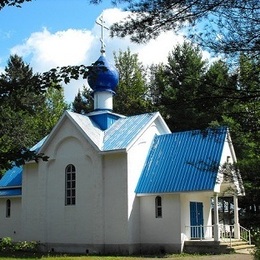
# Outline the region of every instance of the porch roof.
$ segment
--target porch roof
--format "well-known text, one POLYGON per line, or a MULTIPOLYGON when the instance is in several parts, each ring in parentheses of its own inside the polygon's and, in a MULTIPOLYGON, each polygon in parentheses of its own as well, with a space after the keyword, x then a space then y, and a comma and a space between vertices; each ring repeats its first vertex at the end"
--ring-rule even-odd
POLYGON ((221 156, 223 149, 227 133, 227 128, 219 128, 217 129, 208 129, 204 131, 199 130, 193 131, 180 132, 171 134, 156 136, 150 149, 150 151, 135 191, 137 194, 168 193, 200 191, 213 191, 215 185, 217 180, 217 175, 220 163, 221 156))

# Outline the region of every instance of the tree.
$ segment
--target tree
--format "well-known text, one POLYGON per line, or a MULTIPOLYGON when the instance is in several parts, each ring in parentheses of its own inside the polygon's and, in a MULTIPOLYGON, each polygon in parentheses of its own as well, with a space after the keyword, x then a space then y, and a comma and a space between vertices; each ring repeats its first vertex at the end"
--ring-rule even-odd
POLYGON ((224 111, 230 111, 230 107, 234 106, 232 101, 227 101, 235 94, 237 90, 236 83, 236 79, 237 79, 235 75, 230 74, 229 69, 226 63, 221 60, 218 60, 209 66, 200 80, 200 85, 198 89, 198 94, 195 98, 197 106, 197 110, 200 117, 199 121, 206 127, 208 126, 210 122, 221 119, 224 111))
POLYGON ((5 169, 9 167, 14 163, 18 165, 22 164, 27 160, 41 158, 47 160, 46 156, 40 155, 36 156, 29 148, 43 137, 48 134, 60 116, 67 107, 64 101, 63 93, 59 89, 61 88, 54 85, 46 90, 42 84, 42 75, 38 74, 34 74, 31 68, 23 62, 22 58, 16 55, 10 56, 10 58, 4 72, 0 76, 0 148, 0 161, 1 169, 5 169))
POLYGON ((260 68, 259 60, 254 57, 250 56, 241 55, 239 61, 239 68, 236 72, 236 81, 237 93, 232 94, 232 99, 228 99, 228 103, 222 114, 222 120, 219 121, 219 124, 224 124, 229 126, 231 130, 231 134, 238 160, 238 166, 241 172, 246 192, 246 196, 240 199, 241 214, 241 224, 249 228, 260 226, 260 203, 260 193, 259 189, 260 185, 260 172, 259 168, 260 160, 260 108, 260 99, 257 94, 253 100, 252 94, 258 89, 258 82, 260 75, 260 68), (240 99, 242 92, 243 94, 243 99, 240 99))
POLYGON ((8 6, 12 6, 21 7, 21 4, 25 2, 29 2, 32 0, 0 0, 0 11, 3 7, 8 6))
POLYGON ((162 113, 167 123, 172 131, 176 131, 200 128, 205 128, 200 119, 197 102, 199 88, 201 84, 202 77, 204 74, 206 67, 205 68, 206 63, 202 60, 202 55, 198 47, 195 47, 186 42, 182 45, 178 45, 169 55, 167 65, 158 67, 159 71, 154 71, 156 75, 152 77, 156 80, 151 82, 153 86, 153 93, 156 88, 161 100, 156 104, 162 113), (158 87, 154 87, 159 83, 158 87))
POLYGON ((64 92, 63 88, 59 89, 53 87, 49 87, 43 95, 43 103, 39 104, 36 108, 34 119, 30 121, 32 133, 33 137, 36 141, 41 139, 45 136, 49 134, 53 128, 64 112, 65 110, 69 109, 70 106, 65 102, 64 97, 64 92))
POLYGON ((114 99, 114 110, 118 113, 126 115, 132 115, 147 112, 151 110, 151 102, 148 95, 148 88, 146 84, 146 80, 145 69, 141 62, 139 62, 137 54, 132 54, 129 48, 126 52, 119 51, 118 55, 114 54, 115 64, 120 76, 119 84, 116 91, 116 95, 114 99))
POLYGON ((72 111, 78 113, 82 114, 86 114, 92 112, 94 109, 94 105, 92 95, 91 96, 92 91, 88 88, 84 86, 82 91, 79 90, 72 104, 72 111))
POLYGON ((126 9, 132 13, 124 20, 112 26, 112 35, 115 36, 125 37, 127 35, 131 36, 132 41, 140 43, 157 37, 161 32, 172 30, 176 32, 183 28, 187 29, 190 37, 199 41, 202 45, 210 48, 218 52, 232 53, 236 53, 241 51, 259 53, 260 47, 260 4, 258 0, 250 0, 246 1, 240 0, 226 0, 228 1, 218 0, 214 1, 206 0, 199 1, 195 0, 189 0, 183 1, 175 0, 163 1, 157 0, 153 1, 147 0, 142 1, 131 1, 126 9))

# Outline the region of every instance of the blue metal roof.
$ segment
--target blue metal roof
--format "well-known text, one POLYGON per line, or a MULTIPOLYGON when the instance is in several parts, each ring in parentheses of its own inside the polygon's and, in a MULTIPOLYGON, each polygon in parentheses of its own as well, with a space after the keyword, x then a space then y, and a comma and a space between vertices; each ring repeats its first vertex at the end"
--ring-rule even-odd
POLYGON ((21 167, 14 166, 14 167, 8 170, 3 176, 0 181, 0 188, 2 187, 21 186, 22 182, 22 174, 23 168, 21 167))
POLYGON ((131 116, 123 118, 118 119, 112 126, 105 131, 103 147, 103 151, 115 150, 120 149, 125 149, 143 129, 151 120, 155 115, 157 113, 146 113, 148 114, 144 114, 135 116, 131 116))
POLYGON ((29 150, 31 151, 35 151, 37 153, 40 149, 45 141, 47 139, 48 135, 42 139, 29 150))
POLYGON ((10 189, 4 189, 0 190, 0 197, 3 196, 1 197, 14 196, 20 196, 22 193, 22 189, 20 188, 12 188, 10 189))
MULTIPOLYGON (((23 168, 22 166, 18 167, 17 166, 13 166, 12 168, 5 172, 5 174, 3 176, 0 180, 0 196, 14 196, 21 195, 22 177, 23 168)), ((47 137, 45 137, 30 149, 32 151, 33 151, 37 152, 43 144, 47 137)))
POLYGON ((16 196, 21 195, 22 176, 22 171, 23 171, 22 167, 18 167, 14 166, 14 167, 6 172, 3 176, 0 181, 0 197, 7 196, 16 196))
POLYGON ((218 129, 209 129, 205 131, 192 131, 169 134, 157 136, 155 137, 152 145, 145 165, 136 188, 135 192, 140 194, 159 193, 165 193, 195 191, 202 191, 213 190, 215 185, 222 152, 227 132, 227 128, 220 128, 218 129))
POLYGON ((105 112, 105 113, 90 115, 89 114, 89 118, 95 122, 99 127, 103 131, 107 129, 116 121, 120 118, 119 116, 112 113, 105 112))

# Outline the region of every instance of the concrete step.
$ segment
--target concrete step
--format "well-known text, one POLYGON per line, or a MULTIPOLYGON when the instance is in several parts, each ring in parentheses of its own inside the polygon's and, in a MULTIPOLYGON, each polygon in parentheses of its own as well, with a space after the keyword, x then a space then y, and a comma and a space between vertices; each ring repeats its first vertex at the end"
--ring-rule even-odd
POLYGON ((242 254, 251 254, 254 250, 255 246, 254 245, 250 245, 245 241, 232 239, 231 243, 231 247, 230 245, 230 241, 221 242, 209 241, 185 241, 184 246, 184 252, 189 253, 198 253, 217 254, 223 254, 232 253, 236 252, 242 254))
POLYGON ((227 244, 227 248, 229 248, 233 250, 235 251, 233 252, 244 254, 249 254, 253 253, 254 249, 255 249, 255 245, 249 244, 248 243, 248 242, 240 240, 236 241, 232 241, 231 246, 230 243, 225 243, 223 244, 227 244))
POLYGON ((244 254, 253 254, 255 249, 255 245, 247 245, 247 248, 246 246, 236 247, 234 248, 235 252, 235 253, 244 254))
POLYGON ((237 250, 242 249, 250 248, 254 248, 255 246, 256 245, 243 244, 245 245, 240 244, 242 245, 234 245, 236 246, 232 245, 231 246, 231 247, 237 250))
POLYGON ((221 242, 222 246, 223 245, 231 246, 230 245, 233 247, 238 246, 249 245, 248 242, 244 241, 231 241, 231 243, 229 242, 221 242))

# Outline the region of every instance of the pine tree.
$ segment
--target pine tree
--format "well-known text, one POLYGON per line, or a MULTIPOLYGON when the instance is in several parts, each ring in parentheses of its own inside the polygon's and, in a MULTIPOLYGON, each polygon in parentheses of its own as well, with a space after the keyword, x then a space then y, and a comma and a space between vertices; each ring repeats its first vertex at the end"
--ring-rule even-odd
POLYGON ((13 163, 22 164, 28 159, 36 159, 35 154, 29 151, 29 148, 49 133, 65 109, 68 107, 64 101, 63 93, 56 89, 54 85, 47 90, 41 89, 41 75, 33 73, 32 68, 23 62, 22 58, 16 55, 10 56, 10 58, 4 72, 0 76, 0 162, 0 170, 10 167, 13 163))
POLYGON ((132 54, 129 49, 124 52, 120 51, 118 55, 114 54, 115 65, 118 70, 120 77, 119 85, 116 91, 116 95, 114 99, 114 111, 126 115, 133 115, 148 112, 151 110, 151 101, 149 98, 148 87, 146 83, 146 71, 142 63, 138 59, 138 54, 132 54))

